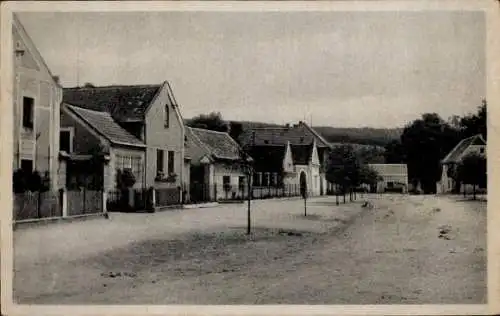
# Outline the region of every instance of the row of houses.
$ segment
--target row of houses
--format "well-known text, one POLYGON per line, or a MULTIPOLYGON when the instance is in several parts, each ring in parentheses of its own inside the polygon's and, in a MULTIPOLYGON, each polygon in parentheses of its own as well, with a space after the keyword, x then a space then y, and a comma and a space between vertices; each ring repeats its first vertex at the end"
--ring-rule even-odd
POLYGON ((257 197, 269 194, 281 184, 287 184, 290 192, 272 193, 277 194, 298 194, 299 176, 305 177, 312 195, 325 194, 327 187, 323 169, 325 149, 329 147, 322 137, 306 124, 301 124, 278 131, 267 129, 251 131, 252 139, 242 137, 240 145, 226 133, 219 132, 185 126, 180 107, 168 82, 150 85, 116 86, 96 87, 89 85, 83 87, 63 88, 46 64, 17 17, 14 15, 12 32, 14 44, 13 60, 14 67, 13 90, 14 94, 13 171, 21 170, 28 174, 37 171, 48 182, 48 191, 73 190, 101 191, 109 198, 119 185, 121 175, 126 171, 134 176, 134 189, 154 188, 156 204, 172 204, 181 202, 213 200, 248 196, 248 185, 246 163, 252 162, 255 169, 252 185, 257 193, 253 192, 257 197), (266 141, 267 134, 280 135, 266 141))
MULTIPOLYGON (((22 170, 26 173, 39 172, 48 183, 48 191, 54 193, 54 199, 69 208, 66 213, 78 213, 78 208, 86 209, 86 205, 102 205, 101 210, 106 207, 106 200, 120 199, 113 194, 123 181, 122 174, 132 175, 134 180, 131 185, 139 194, 127 198, 143 202, 142 207, 147 207, 147 200, 152 199, 153 207, 172 204, 244 198, 251 194, 255 197, 300 195, 300 184, 305 184, 310 196, 326 195, 335 188, 326 179, 326 161, 332 146, 316 131, 304 122, 288 126, 247 129, 236 141, 227 133, 189 127, 185 125, 180 106, 168 81, 157 84, 145 85, 86 86, 69 88, 63 88, 49 69, 17 17, 13 16, 14 66, 13 90, 14 94, 13 170, 22 170), (60 201, 61 196, 68 198, 69 194, 55 194, 64 191, 77 191, 83 188, 88 193, 81 202, 60 201), (102 192, 101 202, 86 201, 91 192, 102 192), (247 167, 250 163, 253 169, 252 178, 248 178, 247 167)), ((407 186, 406 166, 386 165, 377 167, 382 174, 387 169, 398 175, 398 182, 407 186)), ((390 184, 387 179, 381 185, 380 191, 390 184)))

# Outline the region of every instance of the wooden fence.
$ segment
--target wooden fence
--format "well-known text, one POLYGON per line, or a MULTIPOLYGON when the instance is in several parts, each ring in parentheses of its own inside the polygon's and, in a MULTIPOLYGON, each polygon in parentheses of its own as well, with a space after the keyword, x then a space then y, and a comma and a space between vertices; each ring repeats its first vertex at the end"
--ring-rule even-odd
POLYGON ((62 207, 61 198, 58 193, 49 191, 50 192, 27 192, 14 194, 13 209, 13 220, 17 221, 21 220, 46 218, 62 216, 62 207))

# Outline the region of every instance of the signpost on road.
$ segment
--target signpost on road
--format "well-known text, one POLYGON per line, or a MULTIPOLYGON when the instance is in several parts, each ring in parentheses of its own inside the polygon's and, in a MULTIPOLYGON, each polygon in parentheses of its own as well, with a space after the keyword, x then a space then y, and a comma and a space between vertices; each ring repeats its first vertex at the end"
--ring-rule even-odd
POLYGON ((248 190, 247 195, 247 235, 251 235, 251 209, 252 187, 252 175, 253 169, 252 165, 253 159, 243 150, 242 149, 240 153, 242 162, 242 167, 244 171, 247 176, 247 186, 248 190))
POLYGON ((305 177, 303 173, 302 172, 300 179, 300 191, 301 195, 304 200, 304 216, 307 216, 307 202, 306 204, 307 196, 307 182, 305 177))

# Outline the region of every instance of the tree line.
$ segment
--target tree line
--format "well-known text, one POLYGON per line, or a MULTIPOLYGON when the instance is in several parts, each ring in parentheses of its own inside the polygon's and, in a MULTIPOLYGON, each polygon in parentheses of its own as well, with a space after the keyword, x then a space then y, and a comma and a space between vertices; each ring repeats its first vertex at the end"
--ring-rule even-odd
MULTIPOLYGON (((327 179, 337 184, 342 191, 349 191, 363 183, 369 185, 374 185, 380 177, 375 171, 369 168, 368 164, 379 163, 402 163, 407 164, 409 182, 415 187, 420 186, 424 193, 436 193, 436 184, 441 178, 442 168, 441 161, 463 138, 481 134, 485 140, 487 136, 486 117, 487 102, 483 99, 476 112, 461 117, 456 115, 445 120, 435 113, 426 113, 403 128, 399 138, 393 133, 399 129, 379 129, 380 142, 384 147, 374 145, 354 147, 350 137, 340 137, 341 143, 335 146, 330 153, 327 165, 327 179)), ((280 126, 273 124, 250 122, 225 121, 219 112, 214 112, 207 114, 202 114, 186 121, 188 126, 226 132, 238 142, 241 134, 246 128, 266 126, 280 126)), ((476 184, 485 181, 484 176, 472 176, 479 171, 486 170, 486 158, 472 156, 464 159, 462 164, 455 169, 453 175, 454 179, 463 183, 476 184)), ((370 132, 377 129, 358 129, 370 132)), ((358 132, 357 137, 363 134, 358 132)))
MULTIPOLYGON (((419 183, 424 193, 436 193, 436 183, 440 180, 442 172, 442 160, 462 139, 481 134, 486 141, 487 135, 487 102, 483 99, 475 113, 471 113, 462 117, 455 115, 445 120, 435 113, 425 113, 419 118, 411 122, 405 126, 399 140, 394 140, 385 145, 385 163, 406 163, 408 167, 408 173, 409 181, 416 187, 419 183)), ((473 180, 468 174, 480 172, 486 165, 486 158, 479 156, 472 155, 465 158, 452 177, 457 181, 469 184, 478 184, 479 176, 473 180)))

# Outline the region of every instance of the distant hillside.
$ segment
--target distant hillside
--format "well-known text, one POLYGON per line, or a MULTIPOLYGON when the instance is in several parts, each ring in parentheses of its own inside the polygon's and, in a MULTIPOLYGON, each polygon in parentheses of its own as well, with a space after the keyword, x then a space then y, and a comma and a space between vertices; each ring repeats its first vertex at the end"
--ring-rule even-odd
MULTIPOLYGON (((325 126, 314 126, 314 129, 320 133, 326 140, 332 143, 347 143, 361 145, 377 146, 382 146, 393 140, 399 140, 401 134, 404 128, 390 128, 386 129, 380 128, 341 128, 325 126)), ((249 121, 231 121, 234 122, 241 123, 244 131, 250 128, 269 127, 279 127, 284 125, 269 123, 249 121)), ((187 123, 191 120, 186 118, 185 122, 187 123)))
POLYGON ((393 140, 399 140, 400 136, 403 132, 403 128, 392 128, 388 129, 376 128, 345 128, 327 127, 323 126, 321 127, 314 127, 322 136, 330 142, 334 143, 347 142, 356 144, 384 146, 384 145, 393 140))

